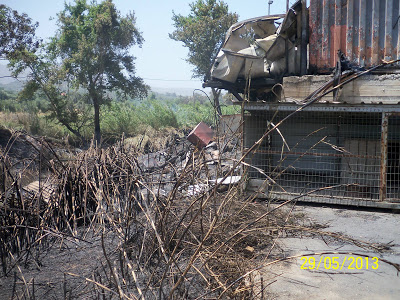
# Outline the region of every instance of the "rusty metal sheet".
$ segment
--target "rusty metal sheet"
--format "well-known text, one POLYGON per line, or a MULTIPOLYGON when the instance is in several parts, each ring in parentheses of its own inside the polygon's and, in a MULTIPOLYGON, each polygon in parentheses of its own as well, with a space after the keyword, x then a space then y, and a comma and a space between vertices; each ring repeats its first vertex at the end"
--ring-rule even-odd
POLYGON ((206 146, 212 141, 214 134, 213 130, 207 125, 205 123, 201 122, 189 133, 189 134, 187 138, 191 143, 200 149, 205 147, 206 146))
MULTIPOLYGON (((328 73, 335 67, 337 59, 337 53, 339 49, 345 54, 352 64, 364 67, 370 67, 380 64, 382 60, 393 60, 400 59, 400 42, 399 25, 400 11, 399 13, 400 0, 310 0, 309 17, 310 40, 309 51, 309 64, 311 73, 328 73)), ((399 69, 399 63, 394 66, 399 69)))

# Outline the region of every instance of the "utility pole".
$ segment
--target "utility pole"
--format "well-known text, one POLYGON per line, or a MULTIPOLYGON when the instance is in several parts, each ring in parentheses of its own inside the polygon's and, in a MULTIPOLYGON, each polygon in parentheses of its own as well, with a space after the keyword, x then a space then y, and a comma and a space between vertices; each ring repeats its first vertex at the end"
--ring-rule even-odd
POLYGON ((289 11, 289 0, 287 0, 286 3, 286 11, 289 11))
POLYGON ((273 0, 269 0, 268 5, 269 5, 268 8, 268 15, 270 15, 270 7, 273 2, 273 0))

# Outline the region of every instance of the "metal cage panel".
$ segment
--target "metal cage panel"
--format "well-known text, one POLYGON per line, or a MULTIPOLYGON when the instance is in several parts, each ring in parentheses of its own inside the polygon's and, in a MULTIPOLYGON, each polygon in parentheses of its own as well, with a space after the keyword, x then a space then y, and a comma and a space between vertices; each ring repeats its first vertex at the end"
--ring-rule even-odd
MULTIPOLYGON (((261 144, 247 157, 247 163, 252 166, 246 171, 251 179, 259 179, 258 187, 263 185, 265 196, 283 198, 290 196, 295 197, 301 195, 303 200, 324 198, 344 200, 360 200, 372 202, 390 201, 399 203, 400 195, 400 117, 395 113, 389 113, 377 110, 347 111, 343 109, 337 109, 314 111, 302 111, 289 118, 263 140, 261 144)), ((244 119, 244 152, 249 148, 269 129, 294 111, 283 106, 267 110, 249 110, 244 119)))

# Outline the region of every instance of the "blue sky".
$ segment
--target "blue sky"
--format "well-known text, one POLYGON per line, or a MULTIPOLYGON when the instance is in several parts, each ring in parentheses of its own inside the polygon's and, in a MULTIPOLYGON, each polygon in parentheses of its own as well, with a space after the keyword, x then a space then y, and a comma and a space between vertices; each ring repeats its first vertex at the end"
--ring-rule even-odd
MULTIPOLYGON (((190 10, 189 3, 195 1, 177 0, 139 0, 135 1, 123 0, 114 0, 116 7, 124 15, 133 9, 137 20, 137 25, 143 34, 145 41, 142 48, 133 48, 132 53, 137 57, 136 61, 137 75, 145 79, 146 83, 154 87, 167 88, 201 88, 200 80, 191 78, 192 74, 192 68, 185 60, 187 52, 182 43, 169 39, 168 34, 174 30, 172 23, 172 11, 178 14, 188 15, 190 10)), ((64 0, 3 0, 2 3, 20 12, 25 12, 35 21, 39 22, 37 36, 44 38, 52 36, 56 30, 56 14, 64 8, 64 0)), ((226 0, 231 12, 238 13, 241 20, 268 14, 268 0, 254 0, 250 1, 226 0)), ((285 13, 286 8, 286 0, 274 0, 271 6, 271 14, 285 13)), ((296 2, 292 0, 290 4, 296 2)))

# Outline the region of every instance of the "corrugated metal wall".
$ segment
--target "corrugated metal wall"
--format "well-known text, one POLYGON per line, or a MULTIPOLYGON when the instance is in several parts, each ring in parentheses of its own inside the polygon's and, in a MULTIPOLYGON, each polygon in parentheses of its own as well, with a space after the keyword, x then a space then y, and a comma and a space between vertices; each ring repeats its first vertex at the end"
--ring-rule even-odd
POLYGON ((342 51, 352 63, 365 67, 368 67, 380 64, 382 59, 389 60, 400 59, 400 42, 399 23, 400 11, 399 13, 400 0, 310 0, 309 16, 310 38, 309 58, 310 72, 324 73, 335 67, 338 49, 342 51))

